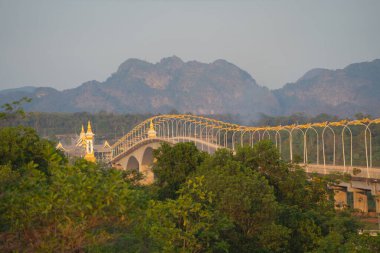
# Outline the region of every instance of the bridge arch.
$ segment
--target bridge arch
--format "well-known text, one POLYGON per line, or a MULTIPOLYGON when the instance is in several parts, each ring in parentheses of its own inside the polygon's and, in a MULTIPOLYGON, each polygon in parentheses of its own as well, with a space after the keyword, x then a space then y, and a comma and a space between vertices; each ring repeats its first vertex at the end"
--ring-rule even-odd
POLYGON ((149 147, 146 147, 143 153, 141 161, 141 166, 140 171, 144 176, 145 177, 144 182, 149 184, 154 182, 154 174, 151 168, 153 164, 154 160, 153 150, 154 150, 151 146, 147 146, 149 147))
POLYGON ((150 166, 152 165, 154 160, 153 153, 153 148, 148 146, 149 147, 146 147, 143 153, 142 159, 141 163, 142 167, 145 166, 150 166))
POLYGON ((339 163, 343 163, 343 167, 361 166, 367 169, 367 177, 369 177, 369 169, 375 164, 379 164, 378 159, 372 160, 377 157, 380 149, 376 145, 372 146, 376 131, 379 131, 380 119, 345 120, 337 122, 324 122, 299 125, 271 126, 243 126, 188 114, 182 115, 160 115, 149 118, 138 125, 114 144, 111 148, 111 162, 116 167, 126 169, 137 169, 141 172, 146 171, 146 167, 152 163, 152 149, 147 149, 147 145, 154 149, 159 146, 161 142, 167 142, 173 144, 190 141, 195 142, 197 147, 210 153, 221 147, 235 149, 236 145, 243 145, 248 142, 251 146, 257 141, 264 139, 269 139, 276 144, 283 160, 293 160, 293 154, 303 154, 303 162, 318 165, 323 163, 324 173, 335 166, 339 166, 339 163), (157 134, 153 137, 148 135, 148 130, 152 125, 157 134))
POLYGON ((304 141, 305 149, 305 159, 306 157, 305 163, 314 163, 318 165, 319 165, 319 151, 320 153, 319 146, 319 134, 317 130, 313 127, 312 126, 308 126, 304 133, 305 143, 304 141))
POLYGON ((136 157, 134 156, 130 156, 127 163, 126 168, 126 170, 134 170, 138 172, 140 171, 140 165, 136 157))
POLYGON ((335 139, 336 137, 335 132, 331 126, 327 125, 323 128, 322 135, 322 143, 323 159, 324 167, 326 167, 326 163, 327 157, 326 152, 325 137, 326 130, 331 130, 329 131, 332 135, 333 139, 332 156, 332 165, 336 166, 335 165, 335 156, 336 144, 335 139))

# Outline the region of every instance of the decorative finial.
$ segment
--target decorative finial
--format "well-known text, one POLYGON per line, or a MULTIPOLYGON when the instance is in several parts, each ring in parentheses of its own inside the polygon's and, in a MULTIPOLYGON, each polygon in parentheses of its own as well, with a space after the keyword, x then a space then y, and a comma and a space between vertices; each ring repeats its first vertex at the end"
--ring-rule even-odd
POLYGON ((103 147, 106 148, 111 148, 111 147, 107 140, 105 140, 103 147))
POLYGON ((153 120, 151 118, 150 123, 150 127, 148 131, 148 138, 156 138, 157 136, 157 134, 154 128, 153 120))
POLYGON ((82 125, 81 134, 84 134, 85 133, 83 123, 82 125))
POLYGON ((56 146, 56 149, 61 149, 59 150, 65 151, 65 149, 64 149, 62 144, 59 140, 59 142, 56 146))
POLYGON ((88 121, 87 132, 88 133, 92 133, 92 130, 90 121, 88 121))
POLYGON ((151 119, 150 124, 150 130, 155 130, 154 127, 153 121, 151 119))

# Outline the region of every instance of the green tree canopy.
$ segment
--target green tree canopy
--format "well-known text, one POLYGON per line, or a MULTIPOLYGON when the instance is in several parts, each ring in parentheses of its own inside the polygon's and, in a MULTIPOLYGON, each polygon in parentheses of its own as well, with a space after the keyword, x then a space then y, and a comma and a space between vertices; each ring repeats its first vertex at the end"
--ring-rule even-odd
POLYGON ((279 205, 276 201, 272 186, 270 186, 267 179, 256 171, 249 168, 244 164, 236 159, 231 152, 224 150, 220 150, 204 162, 197 172, 197 175, 203 175, 205 179, 204 186, 205 190, 215 193, 215 204, 218 210, 225 214, 233 223, 235 227, 230 232, 225 234, 231 245, 231 252, 253 252, 257 251, 280 252, 282 248, 286 248, 289 232, 287 228, 277 223, 277 217, 279 205))
POLYGON ((180 188, 181 184, 185 182, 188 175, 196 170, 199 165, 203 162, 207 154, 198 150, 194 143, 179 143, 173 146, 165 143, 162 143, 161 147, 154 151, 154 154, 156 161, 153 166, 153 171, 155 175, 155 184, 159 187, 158 194, 160 199, 172 198, 173 199, 178 196, 177 192, 180 188))
POLYGON ((32 128, 19 126, 20 127, 8 127, 0 128, 0 165, 10 165, 13 170, 24 170, 28 164, 32 162, 35 168, 45 173, 49 173, 49 166, 52 166, 65 163, 65 158, 63 154, 56 150, 52 143, 44 139, 40 139, 36 132, 32 128))
POLYGON ((146 202, 143 192, 134 189, 124 180, 123 172, 112 169, 103 169, 96 165, 83 161, 78 161, 75 165, 59 166, 49 166, 50 173, 49 177, 32 166, 22 175, 6 166, 0 166, 0 183, 5 186, 0 188, 0 251, 9 251, 14 250, 36 252, 40 251, 51 252, 66 251, 70 252, 81 251, 90 246, 104 243, 118 236, 115 232, 119 228, 129 228, 140 215, 146 202))
POLYGON ((227 251, 228 245, 221 236, 222 232, 232 226, 228 219, 215 209, 213 204, 215 200, 212 193, 202 189, 204 179, 201 177, 197 177, 187 181, 178 192, 179 196, 176 200, 169 199, 163 201, 152 201, 147 212, 146 227, 149 231, 149 235, 153 241, 157 252, 208 252, 227 251))

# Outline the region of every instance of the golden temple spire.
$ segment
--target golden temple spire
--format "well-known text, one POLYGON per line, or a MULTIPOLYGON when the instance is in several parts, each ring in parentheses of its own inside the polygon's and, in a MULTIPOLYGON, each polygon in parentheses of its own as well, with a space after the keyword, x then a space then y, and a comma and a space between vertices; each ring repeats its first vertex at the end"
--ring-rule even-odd
POLYGON ((86 139, 85 140, 86 136, 86 134, 85 133, 83 123, 82 126, 81 132, 78 139, 77 138, 76 146, 83 146, 83 148, 86 144, 85 145, 86 139))
POLYGON ((94 155, 94 143, 93 145, 94 139, 94 134, 92 131, 91 124, 89 120, 88 123, 87 130, 85 138, 86 143, 85 148, 86 146, 86 153, 84 159, 91 162, 96 162, 96 159, 94 155))
POLYGON ((154 128, 154 125, 152 119, 150 122, 150 126, 148 132, 148 138, 153 138, 157 137, 156 132, 154 128))
POLYGON ((88 133, 92 133, 92 130, 90 121, 88 121, 87 132, 88 133))
POLYGON ((151 119, 150 124, 150 130, 155 130, 154 127, 153 121, 151 119))

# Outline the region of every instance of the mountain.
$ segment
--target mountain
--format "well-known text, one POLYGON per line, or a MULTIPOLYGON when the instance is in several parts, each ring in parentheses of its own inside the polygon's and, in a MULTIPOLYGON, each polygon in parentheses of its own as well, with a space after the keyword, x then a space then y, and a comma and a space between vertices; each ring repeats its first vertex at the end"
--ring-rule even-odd
POLYGON ((34 92, 37 88, 38 87, 30 86, 25 86, 23 87, 17 88, 5 89, 0 91, 1 94, 11 94, 15 92, 23 92, 30 93, 34 92))
POLYGON ((380 100, 380 58, 371 62, 356 63, 350 65, 343 69, 334 70, 320 69, 314 69, 309 71, 294 83, 287 83, 284 87, 273 92, 281 105, 279 114, 289 114, 297 112, 303 112, 313 115, 323 113, 335 114, 342 117, 347 116, 351 116, 357 113, 361 112, 370 114, 374 116, 379 116, 380 100))
POLYGON ((24 106, 27 111, 62 112, 71 112, 86 111, 91 112, 104 111, 124 113, 167 113, 174 109, 183 112, 189 112, 197 114, 216 114, 227 113, 244 115, 250 118, 256 116, 261 112, 269 114, 276 113, 278 106, 277 99, 268 88, 259 86, 249 74, 236 66, 224 60, 217 60, 209 64, 202 63, 195 61, 183 62, 180 58, 173 56, 162 60, 155 64, 136 59, 129 59, 120 65, 117 71, 104 82, 93 81, 87 82, 76 88, 60 91, 50 88, 38 88, 28 91, 22 90, 10 92, 0 92, 0 102, 21 96, 28 96, 33 99, 31 103, 24 106))
POLYGON ((245 119, 255 119, 262 113, 272 115, 286 115, 297 112, 304 112, 311 115, 322 113, 336 114, 342 117, 351 116, 359 112, 379 116, 380 98, 380 60, 352 64, 343 69, 334 70, 322 69, 312 69, 295 82, 286 84, 283 88, 272 91, 267 88, 258 85, 250 75, 233 64, 223 60, 217 60, 208 64, 195 61, 184 62, 179 58, 174 56, 163 59, 159 62, 154 64, 137 59, 129 59, 120 65, 118 69, 104 82, 92 81, 86 82, 76 88, 60 91, 47 87, 25 87, 0 91, 0 104, 16 100, 24 96, 31 97, 33 102, 25 105, 26 111, 57 112, 78 112, 82 111, 93 112, 104 111, 122 113, 167 113, 175 109, 183 113, 190 112, 196 114, 239 114, 245 119))

